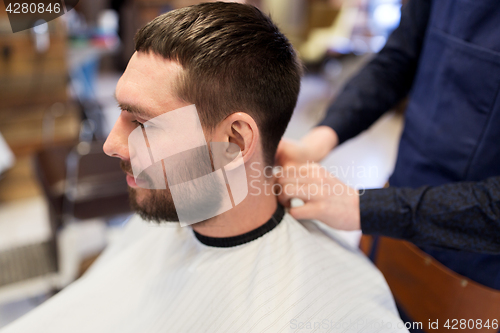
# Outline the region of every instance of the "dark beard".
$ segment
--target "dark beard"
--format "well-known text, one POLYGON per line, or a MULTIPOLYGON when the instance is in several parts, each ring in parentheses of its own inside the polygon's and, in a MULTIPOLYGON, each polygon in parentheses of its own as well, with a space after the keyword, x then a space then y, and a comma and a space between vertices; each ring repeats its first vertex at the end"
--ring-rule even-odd
POLYGON ((148 192, 147 197, 143 199, 141 206, 137 201, 137 190, 133 188, 129 187, 128 191, 129 193, 129 201, 132 209, 138 213, 144 220, 158 223, 166 221, 167 222, 179 222, 179 220, 172 197, 169 190, 147 190, 148 192))
MULTIPOLYGON (((223 192, 228 190, 226 185, 215 182, 210 182, 198 183, 196 188, 192 185, 183 187, 184 190, 178 193, 175 204, 168 185, 175 185, 184 183, 208 174, 213 171, 208 152, 207 147, 199 147, 175 155, 163 160, 166 171, 169 175, 168 184, 165 189, 139 189, 129 188, 129 199, 131 207, 145 220, 159 223, 162 222, 179 222, 179 217, 177 212, 176 205, 184 219, 197 218, 199 211, 204 216, 215 216, 215 212, 220 208, 223 192), (138 191, 143 191, 145 194, 140 203, 137 201, 138 191), (204 196, 198 194, 200 193, 207 193, 211 194, 204 196)), ((153 184, 157 184, 164 181, 162 173, 159 180, 157 174, 152 173, 149 175, 155 175, 155 181, 151 180, 147 172, 142 172, 142 180, 153 184)), ((121 166, 125 172, 132 173, 132 169, 130 163, 122 161, 121 166)))

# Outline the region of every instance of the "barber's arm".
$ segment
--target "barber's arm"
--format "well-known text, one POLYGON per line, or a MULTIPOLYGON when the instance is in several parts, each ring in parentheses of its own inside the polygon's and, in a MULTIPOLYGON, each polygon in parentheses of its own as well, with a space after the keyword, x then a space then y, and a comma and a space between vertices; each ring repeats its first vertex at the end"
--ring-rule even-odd
POLYGON ((430 245, 485 253, 500 254, 500 177, 494 177, 480 182, 462 182, 433 187, 422 187, 417 189, 401 188, 391 188, 372 190, 368 190, 360 198, 361 228, 365 234, 381 235, 404 239, 419 245, 430 245))
POLYGON ((333 104, 329 108, 325 119, 297 144, 284 140, 280 144, 277 155, 277 164, 284 165, 290 162, 299 163, 310 161, 319 162, 337 145, 353 137, 373 124, 380 116, 393 107, 408 95, 414 79, 430 13, 430 0, 410 0, 402 9, 402 15, 399 27, 394 30, 383 49, 355 76, 348 82, 333 104))
POLYGON ((358 192, 327 173, 323 168, 315 167, 324 171, 312 173, 307 177, 286 177, 278 178, 283 190, 279 200, 287 206, 291 198, 297 197, 305 201, 305 206, 290 208, 290 214, 297 219, 317 219, 334 228, 345 230, 362 230, 364 234, 382 235, 406 240, 418 245, 429 245, 445 248, 495 254, 500 254, 500 177, 495 177, 479 182, 461 182, 434 187, 422 187, 417 189, 403 188, 388 188, 362 191, 358 192), (309 183, 333 190, 317 193, 307 192, 309 183))

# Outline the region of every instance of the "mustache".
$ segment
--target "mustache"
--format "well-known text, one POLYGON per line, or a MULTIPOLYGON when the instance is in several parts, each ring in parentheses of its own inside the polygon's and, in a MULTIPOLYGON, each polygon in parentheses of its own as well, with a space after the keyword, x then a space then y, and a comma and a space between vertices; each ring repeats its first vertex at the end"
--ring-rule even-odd
POLYGON ((120 163, 120 168, 126 173, 133 175, 132 166, 131 168, 131 164, 132 163, 121 160, 120 163))
POLYGON ((143 185, 143 186, 139 185, 139 187, 142 187, 146 185, 146 183, 150 185, 151 187, 154 183, 150 176, 146 173, 141 173, 141 175, 136 177, 136 176, 133 172, 130 161, 126 161, 122 160, 120 162, 120 168, 126 173, 130 175, 135 178, 137 182, 143 185), (136 179, 139 178, 141 179, 136 179))

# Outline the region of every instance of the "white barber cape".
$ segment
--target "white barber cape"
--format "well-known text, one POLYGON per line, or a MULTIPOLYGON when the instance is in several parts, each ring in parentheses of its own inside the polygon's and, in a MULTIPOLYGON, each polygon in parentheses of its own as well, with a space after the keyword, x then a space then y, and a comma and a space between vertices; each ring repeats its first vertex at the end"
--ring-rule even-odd
POLYGON ((53 333, 103 333, 226 332, 364 332, 407 332, 399 317, 390 291, 380 272, 357 250, 342 245, 331 230, 316 222, 298 222, 280 208, 282 212, 273 226, 272 219, 259 229, 261 234, 255 231, 246 235, 256 238, 234 237, 228 238, 244 244, 228 247, 218 247, 203 244, 218 239, 210 238, 202 239, 189 227, 181 227, 173 223, 159 225, 143 221, 139 216, 134 216, 129 222, 122 238, 112 244, 84 276, 31 312, 5 328, 2 333, 48 332, 53 333))

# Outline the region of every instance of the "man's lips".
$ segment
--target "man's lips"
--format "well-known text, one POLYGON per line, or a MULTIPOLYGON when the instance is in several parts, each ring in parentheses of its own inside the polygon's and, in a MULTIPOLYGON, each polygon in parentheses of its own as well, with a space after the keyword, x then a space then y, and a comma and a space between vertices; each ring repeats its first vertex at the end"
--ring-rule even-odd
POLYGON ((139 187, 136 182, 134 177, 132 174, 131 168, 130 164, 122 160, 120 163, 120 166, 122 170, 126 175, 126 180, 129 187, 135 188, 139 187))
POLYGON ((126 175, 126 179, 128 186, 129 186, 133 188, 137 188, 139 187, 136 182, 133 176, 128 173, 126 175))

